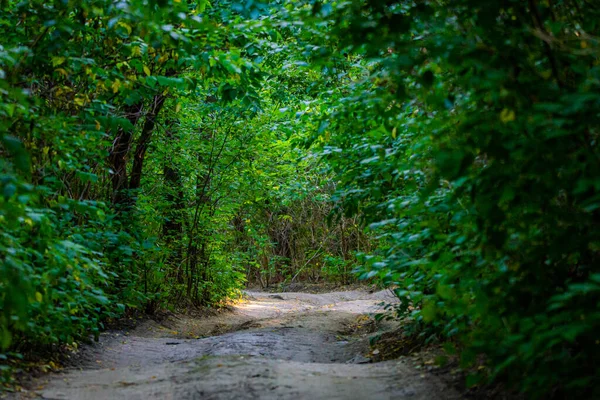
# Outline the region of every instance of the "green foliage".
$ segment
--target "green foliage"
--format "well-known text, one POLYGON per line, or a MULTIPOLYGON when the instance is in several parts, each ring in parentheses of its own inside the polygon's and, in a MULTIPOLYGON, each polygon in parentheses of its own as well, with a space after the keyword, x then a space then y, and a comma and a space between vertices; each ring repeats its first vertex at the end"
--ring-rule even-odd
MULTIPOLYGON (((166 103, 180 104, 177 99, 194 94, 199 86, 226 101, 241 97, 246 104, 255 104, 254 88, 260 76, 253 63, 241 56, 239 48, 226 44, 234 29, 223 26, 218 13, 199 15, 206 10, 206 3, 134 1, 118 5, 111 1, 87 2, 8 1, 3 3, 0 27, 4 40, 0 50, 0 227, 0 349, 14 355, 18 351, 26 355, 97 335, 106 319, 122 316, 127 308, 145 307, 149 310, 164 301, 163 287, 151 286, 165 275, 165 255, 169 251, 156 245, 163 220, 154 226, 146 227, 148 210, 138 205, 147 150, 163 123, 161 111, 166 103)), ((218 293, 208 299, 214 301, 238 283, 238 279, 219 276, 202 282, 204 291, 218 293)))
POLYGON ((598 151, 598 11, 598 6, 586 1, 505 1, 479 2, 466 0, 411 2, 353 1, 335 5, 327 14, 315 7, 312 18, 329 20, 328 33, 340 40, 330 59, 345 51, 348 82, 319 97, 322 111, 314 117, 321 122, 312 139, 341 182, 337 194, 347 211, 361 213, 382 244, 374 254, 366 254, 362 277, 379 277, 385 283, 397 286, 396 292, 404 303, 399 311, 423 336, 453 339, 461 344, 464 367, 474 362, 477 354, 485 354, 491 377, 506 379, 533 397, 548 395, 588 398, 597 397, 598 358, 596 333, 600 324, 598 288, 598 151))
POLYGON ((334 238, 346 228, 329 228, 325 222, 332 186, 320 189, 310 186, 321 183, 305 152, 291 149, 292 137, 305 134, 299 121, 292 122, 284 108, 295 107, 308 99, 303 84, 316 84, 320 76, 294 62, 302 32, 295 27, 257 21, 279 10, 257 3, 156 1, 136 0, 118 4, 110 1, 46 1, 2 2, 0 30, 4 40, 0 50, 0 345, 0 361, 22 354, 28 356, 97 335, 108 318, 118 318, 136 307, 151 312, 163 306, 199 305, 212 306, 237 295, 247 280, 268 284, 300 276, 320 279, 319 266, 326 254, 351 258, 354 243, 365 239, 354 224, 349 239, 339 246, 334 238), (303 240, 309 228, 312 234, 310 243, 303 240))
POLYGON ((426 339, 456 342, 465 369, 484 356, 488 367, 480 378, 505 380, 530 396, 597 397, 600 278, 598 110, 600 88, 599 7, 589 1, 456 1, 238 2, 129 1, 126 8, 109 1, 49 1, 3 2, 0 29, 4 39, 0 52, 0 345, 4 351, 25 353, 97 334, 105 321, 136 307, 150 311, 166 305, 213 305, 236 295, 246 282, 268 285, 298 279, 352 281, 351 271, 393 287, 402 303, 397 310, 409 329, 426 339))

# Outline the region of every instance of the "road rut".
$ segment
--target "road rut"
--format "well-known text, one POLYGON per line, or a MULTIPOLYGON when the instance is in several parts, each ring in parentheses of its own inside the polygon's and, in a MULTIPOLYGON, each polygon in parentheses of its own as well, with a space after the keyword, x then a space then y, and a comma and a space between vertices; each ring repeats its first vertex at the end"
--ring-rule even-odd
POLYGON ((418 400, 457 399, 458 395, 433 375, 427 375, 401 360, 370 363, 368 357, 368 337, 373 331, 373 320, 365 316, 381 311, 381 303, 395 301, 389 292, 348 291, 322 294, 294 293, 275 294, 248 292, 249 300, 234 307, 233 313, 206 318, 176 317, 162 324, 148 321, 129 333, 111 332, 103 335, 99 344, 84 348, 79 367, 48 376, 36 383, 37 390, 28 394, 43 399, 303 399, 405 399, 418 400))

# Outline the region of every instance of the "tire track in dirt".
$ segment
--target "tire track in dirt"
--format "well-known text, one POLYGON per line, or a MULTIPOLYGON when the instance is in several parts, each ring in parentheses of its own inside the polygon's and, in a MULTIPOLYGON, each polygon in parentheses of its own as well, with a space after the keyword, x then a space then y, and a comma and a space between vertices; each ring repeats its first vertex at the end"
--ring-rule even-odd
POLYGON ((293 293, 270 294, 255 292, 248 292, 249 300, 234 307, 233 312, 206 318, 176 317, 163 323, 147 322, 126 335, 116 332, 104 334, 99 344, 85 348, 79 369, 72 368, 46 377, 35 384, 38 389, 16 398, 69 399, 284 399, 324 398, 331 399, 455 399, 459 396, 434 376, 424 374, 401 360, 372 363, 363 355, 368 351, 368 336, 373 327, 372 320, 364 316, 379 311, 381 302, 395 301, 389 292, 348 291, 321 294, 293 293))

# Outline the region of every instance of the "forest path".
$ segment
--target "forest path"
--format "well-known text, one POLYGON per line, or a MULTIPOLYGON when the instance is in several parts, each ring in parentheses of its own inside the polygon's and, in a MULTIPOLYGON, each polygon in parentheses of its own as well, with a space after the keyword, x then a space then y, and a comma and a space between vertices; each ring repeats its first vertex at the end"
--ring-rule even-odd
POLYGON ((382 301, 395 301, 389 292, 348 291, 323 294, 293 293, 276 294, 248 292, 249 301, 235 306, 234 312, 205 318, 176 317, 160 325, 151 321, 146 322, 127 334, 113 332, 102 335, 100 343, 85 348, 79 358, 79 368, 48 376, 36 383, 37 391, 28 393, 44 399, 303 399, 456 399, 457 394, 432 375, 427 375, 401 360, 372 363, 362 355, 368 352, 368 336, 375 324, 364 315, 380 311, 382 301), (194 338, 210 334, 218 336, 194 338))

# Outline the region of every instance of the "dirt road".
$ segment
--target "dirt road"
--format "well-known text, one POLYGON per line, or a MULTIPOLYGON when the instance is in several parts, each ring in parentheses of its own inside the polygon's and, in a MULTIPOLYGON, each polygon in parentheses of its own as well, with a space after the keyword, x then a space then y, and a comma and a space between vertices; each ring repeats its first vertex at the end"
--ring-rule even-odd
POLYGON ((404 361, 389 361, 371 364, 365 356, 368 352, 368 337, 373 331, 373 321, 364 315, 379 311, 381 301, 393 301, 388 292, 367 293, 360 290, 322 294, 292 293, 273 294, 249 292, 249 301, 236 306, 233 313, 200 319, 177 317, 161 323, 147 322, 128 333, 109 333, 102 336, 100 343, 83 350, 79 367, 46 377, 35 384, 36 390, 27 395, 45 399, 272 399, 414 399, 418 400, 457 399, 457 394, 433 376, 424 374, 404 361))

